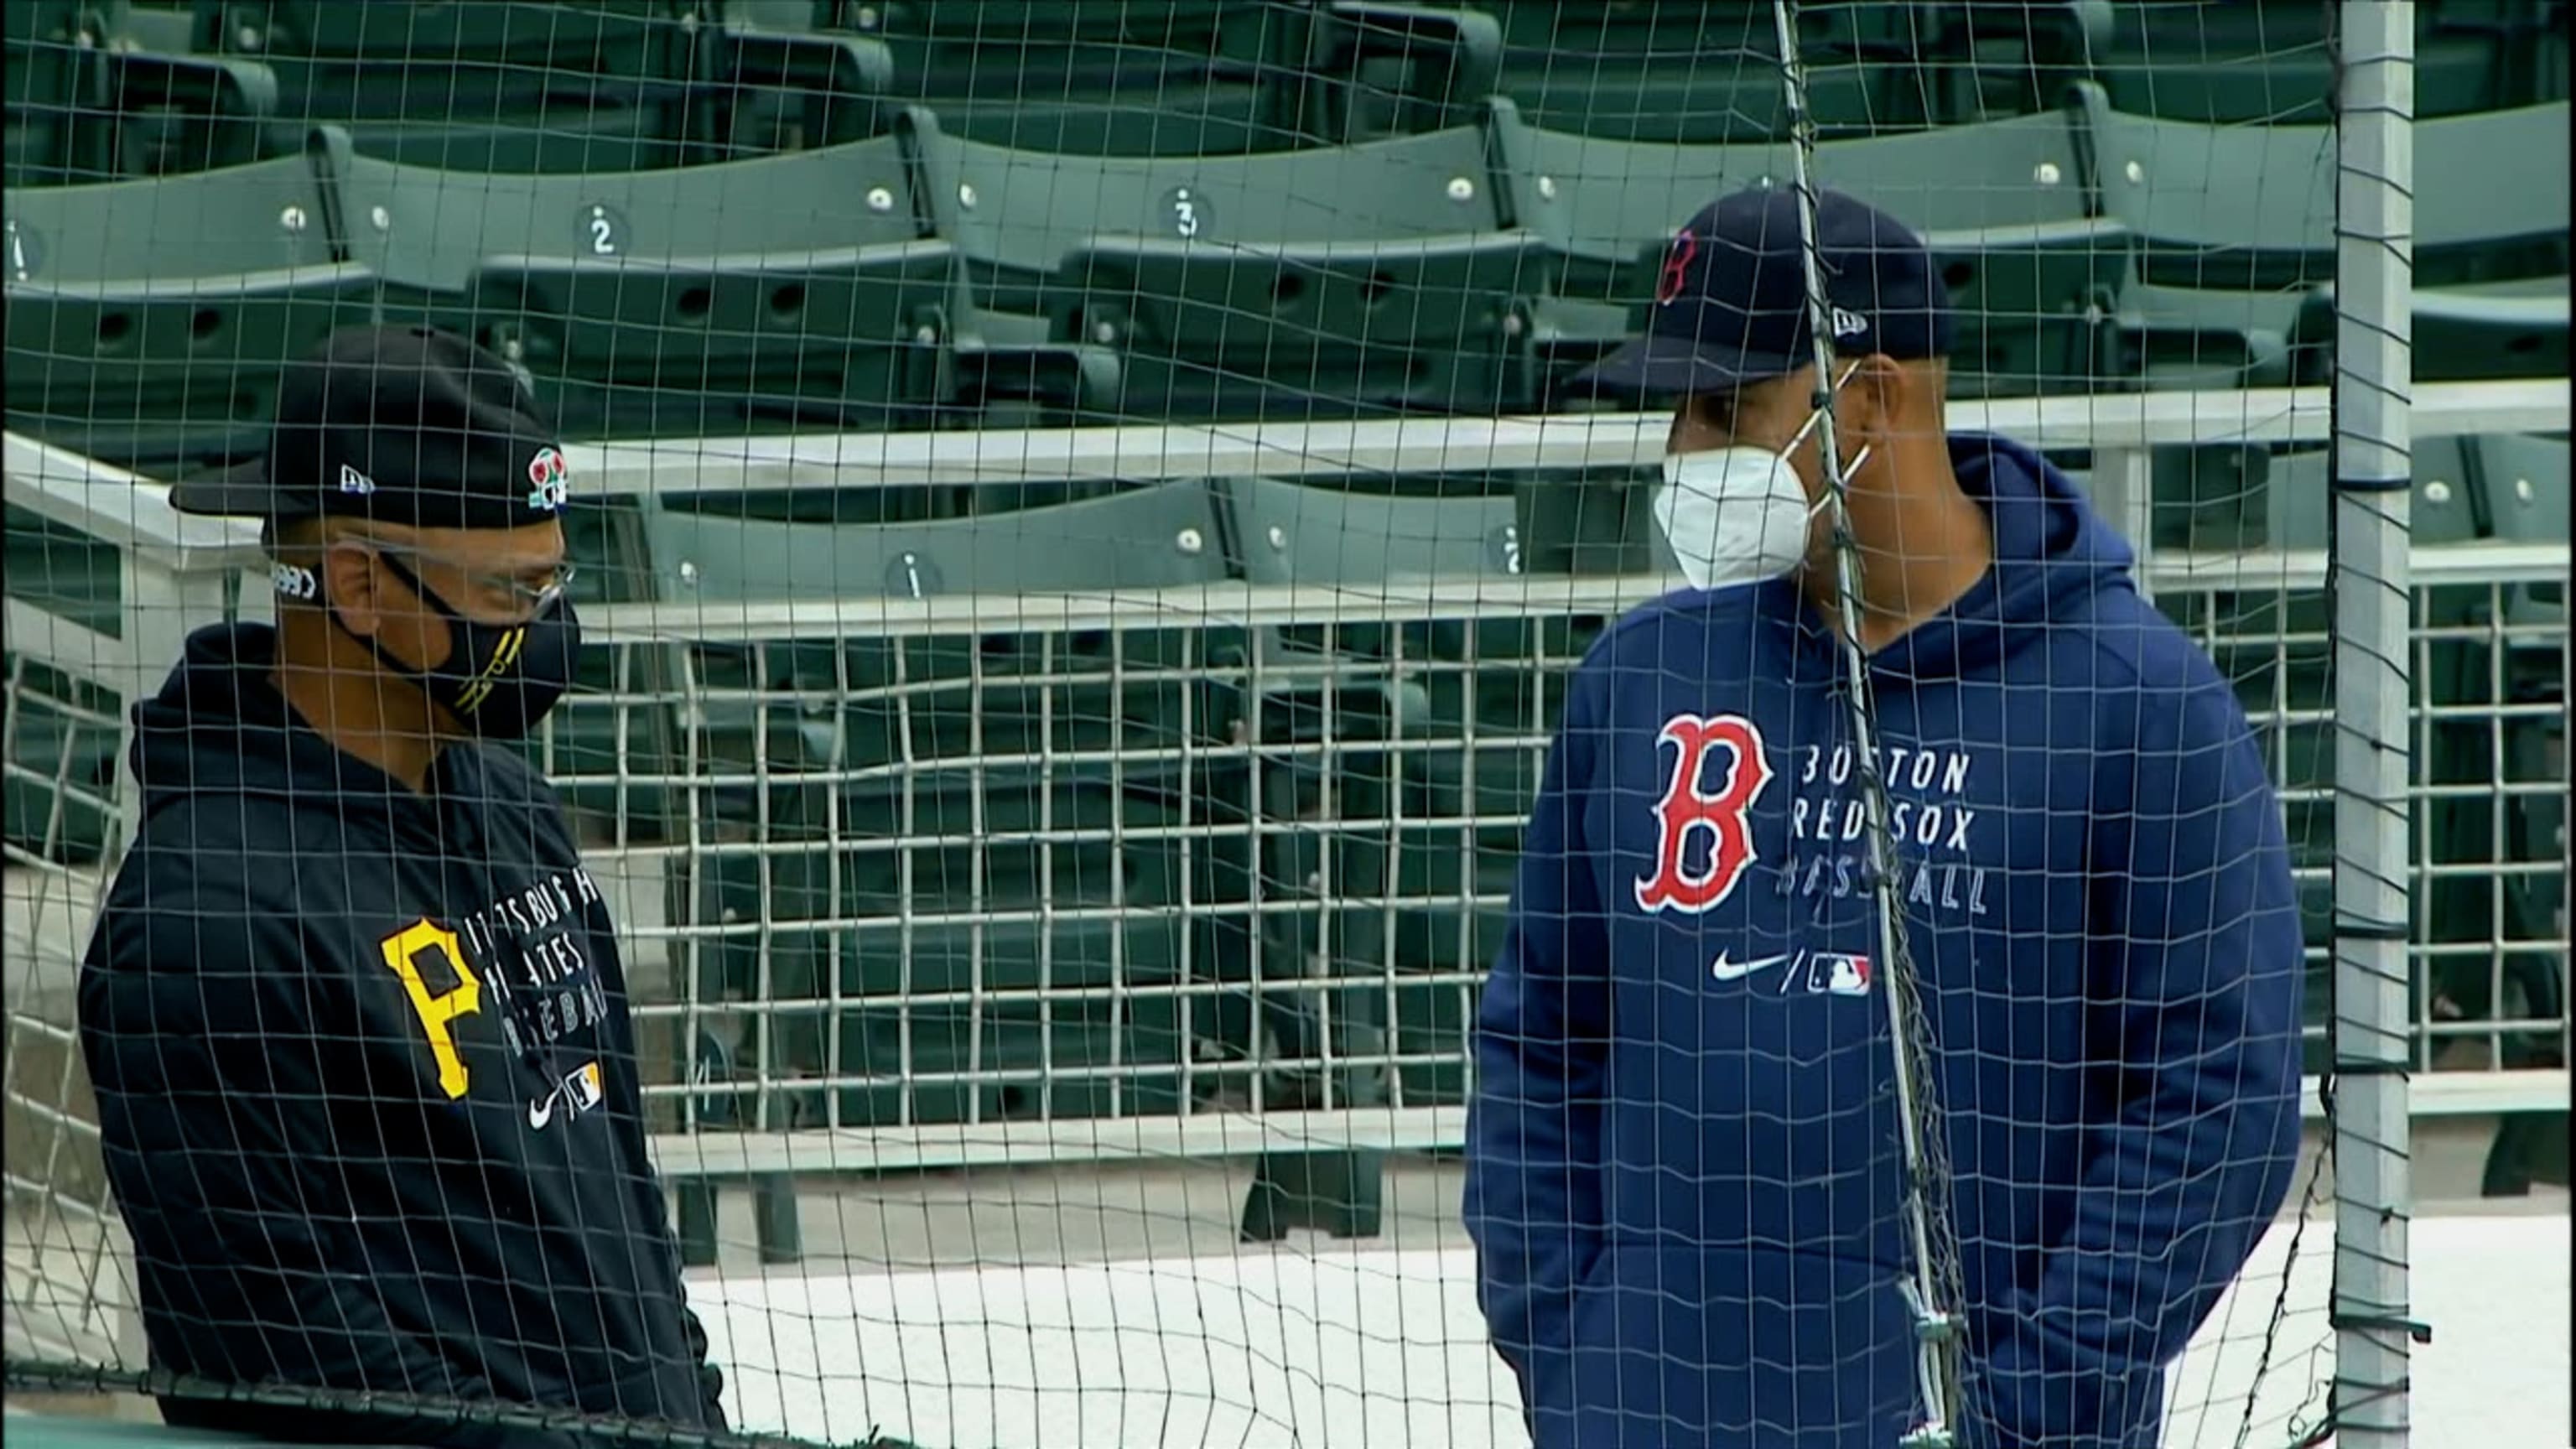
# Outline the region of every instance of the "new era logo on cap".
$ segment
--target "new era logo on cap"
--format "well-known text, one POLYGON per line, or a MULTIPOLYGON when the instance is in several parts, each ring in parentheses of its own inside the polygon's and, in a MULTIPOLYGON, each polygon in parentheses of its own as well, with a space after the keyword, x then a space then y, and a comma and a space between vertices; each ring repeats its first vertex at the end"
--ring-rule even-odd
POLYGON ((373 494, 378 486, 373 480, 353 466, 342 464, 339 470, 338 481, 339 490, 342 494, 363 496, 373 494))
POLYGON ((1646 334, 1584 373, 1577 381, 1624 391, 1674 395, 1731 390, 1796 372, 1815 359, 1816 301, 1825 302, 1823 322, 1838 343, 1900 360, 1946 356, 1950 338, 1947 291, 1923 241, 1897 220, 1839 192, 1817 192, 1813 217, 1814 262, 1827 294, 1819 300, 1808 295, 1807 219, 1795 187, 1758 186, 1729 194, 1704 208, 1675 234, 1662 257, 1646 334))

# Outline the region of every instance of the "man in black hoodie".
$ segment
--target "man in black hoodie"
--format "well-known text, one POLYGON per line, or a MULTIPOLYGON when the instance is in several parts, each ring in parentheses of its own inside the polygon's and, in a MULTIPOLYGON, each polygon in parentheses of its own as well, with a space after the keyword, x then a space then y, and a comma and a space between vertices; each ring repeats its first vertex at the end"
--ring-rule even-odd
MULTIPOLYGON (((181 511, 262 518, 271 544, 278 624, 204 628, 157 697, 138 706, 133 765, 145 796, 140 832, 110 891, 80 978, 81 1040, 99 1105, 107 1171, 134 1246, 146 1333, 155 1368, 198 1383, 393 1394, 479 1407, 534 1406, 722 1431, 726 1425, 646 1145, 626 987, 607 907, 544 780, 494 743, 524 735, 569 686, 578 642, 560 521, 570 488, 562 451, 503 361, 429 328, 343 330, 286 371, 270 454, 257 465, 173 488, 181 511)), ((489 1412, 387 1414, 350 1403, 293 1410, 172 1388, 160 1400, 170 1424, 253 1431, 268 1439, 558 1446, 565 1436, 500 1426, 489 1412)))

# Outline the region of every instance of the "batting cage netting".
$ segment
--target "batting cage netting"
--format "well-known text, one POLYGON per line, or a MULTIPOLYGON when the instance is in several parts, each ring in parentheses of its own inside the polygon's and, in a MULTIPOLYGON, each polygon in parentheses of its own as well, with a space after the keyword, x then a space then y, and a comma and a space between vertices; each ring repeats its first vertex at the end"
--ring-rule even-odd
POLYGON ((925 1449, 1698 1445, 1792 1449, 2346 1449, 2566 1443, 2567 759, 2569 100, 2562 0, 1940 0, 1489 0, 6 0, 5 1334, 11 1436, 460 1445, 915 1445, 925 1449), (2444 1219, 2431 1204, 2514 1197, 2542 1215, 2444 1219))

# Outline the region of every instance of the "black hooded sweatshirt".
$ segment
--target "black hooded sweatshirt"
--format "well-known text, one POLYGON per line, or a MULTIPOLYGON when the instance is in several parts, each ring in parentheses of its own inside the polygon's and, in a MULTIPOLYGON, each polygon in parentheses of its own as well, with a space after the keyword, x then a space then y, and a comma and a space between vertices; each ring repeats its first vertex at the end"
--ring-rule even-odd
MULTIPOLYGON (((338 750, 296 718, 270 680, 275 633, 245 624, 200 630, 158 697, 138 705, 133 765, 145 796, 140 832, 110 891, 80 976, 80 1037, 98 1102, 107 1172, 134 1245, 146 1336, 157 1369, 236 1384, 280 1384, 558 1408, 724 1429, 702 1327, 685 1305, 677 1252, 646 1146, 625 983, 608 911, 545 782, 513 755, 461 744, 442 751, 423 793, 338 750)), ((545 1446, 555 1435, 425 1419, 172 1397, 162 1403, 171 1424, 250 1431, 273 1440, 545 1446)))

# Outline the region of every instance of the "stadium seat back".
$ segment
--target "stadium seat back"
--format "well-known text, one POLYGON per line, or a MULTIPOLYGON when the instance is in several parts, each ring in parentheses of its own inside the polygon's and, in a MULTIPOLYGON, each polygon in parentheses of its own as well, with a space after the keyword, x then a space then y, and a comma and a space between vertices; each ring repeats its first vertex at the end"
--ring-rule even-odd
MULTIPOLYGON (((2456 288, 2417 287, 2411 295, 2410 372, 2416 382, 2449 382, 2564 377, 2568 371, 2569 300, 2564 276, 2532 283, 2504 283, 2456 288)), ((2322 386, 2332 378, 2338 320, 2331 288, 2320 288, 2302 303, 2291 345, 2298 383, 2322 386)))
POLYGON ((2570 443, 2563 437, 2495 433, 2476 439, 2473 455, 2478 483, 2477 492, 2486 536, 2518 543, 2565 542, 2570 532, 2570 443))
POLYGON ((2214 126, 2116 110, 2100 87, 2077 87, 2098 205, 2136 239, 2144 279, 2184 287, 2252 291, 2329 280, 2335 207, 2333 131, 2321 125, 2214 126))
POLYGON ((300 137, 292 127, 262 148, 263 121, 275 112, 277 81, 269 68, 237 59, 194 55, 190 17, 119 0, 14 0, 0 8, 5 19, 6 119, 0 128, 0 175, 11 189, 180 173, 245 163, 295 149, 300 137))
POLYGON ((1222 480, 1221 486, 1241 552, 1245 576, 1257 583, 1373 584, 1416 578, 1515 577, 1522 572, 1520 532, 1514 495, 1437 498, 1382 495, 1271 478, 1245 477, 1222 480))
POLYGON ((0 23, 4 23, 6 106, 5 123, 0 123, 0 161, 5 161, 8 189, 59 184, 76 178, 75 133, 79 112, 102 106, 105 81, 101 8, 74 0, 21 0, 0 7, 0 23))
MULTIPOLYGON (((1772 7, 1758 3, 1631 5, 1588 0, 1534 0, 1492 7, 1504 23, 1500 91, 1542 128, 1609 139, 1671 144, 1779 139, 1788 135, 1772 7)), ((1801 50, 1807 59, 1809 107, 1828 134, 1912 127, 1954 117, 1955 101, 1944 84, 1930 88, 1909 58, 1939 48, 1942 36, 1921 26, 1932 7, 1836 4, 1802 7, 1801 50)))
POLYGON ((826 6, 829 22, 849 32, 881 40, 895 50, 900 94, 933 105, 957 135, 988 143, 1064 154, 1188 156, 1238 153, 1286 144, 1261 64, 1278 43, 1284 7, 1266 3, 1225 5, 1209 0, 1172 0, 1168 3, 1017 3, 965 5, 897 2, 826 6))
POLYGON ((656 34, 655 23, 673 19, 673 7, 662 0, 493 0, 468 5, 421 3, 347 5, 325 0, 202 0, 197 6, 199 37, 223 47, 280 58, 344 60, 416 65, 506 63, 528 68, 558 67, 583 72, 605 68, 598 63, 643 53, 656 34))
POLYGON ((1527 233, 1503 227, 1479 127, 1458 128, 1343 147, 1103 170, 1096 186, 1059 172, 1055 194, 1099 198, 1089 213, 1072 199, 1048 245, 1071 244, 1043 301, 1060 338, 1121 347, 1124 411, 1136 416, 1211 417, 1334 415, 1383 410, 1491 411, 1508 403, 1515 303, 1534 282, 1527 233))
POLYGON ((1186 482, 1132 489, 1101 498, 1046 507, 909 523, 857 526, 778 521, 739 508, 740 495, 702 495, 688 502, 666 496, 646 512, 646 538, 664 599, 780 600, 874 594, 893 597, 1137 590, 1205 583, 1226 577, 1213 497, 1204 483, 1186 482))
POLYGON ((189 278, 331 267, 335 263, 323 189, 312 161, 300 154, 221 171, 45 188, 12 188, 5 200, 13 293, 20 284, 175 284, 189 278))
POLYGON ((257 450, 272 414, 278 369, 339 326, 367 321, 371 282, 363 266, 333 260, 326 201, 311 162, 301 154, 219 171, 62 187, 9 189, 0 204, 11 269, 7 315, 7 395, 11 426, 109 462, 165 468, 257 450))
POLYGON ((978 781, 959 771, 924 771, 919 780, 844 797, 840 915, 856 918, 854 984, 869 996, 942 992, 1025 992, 1179 980, 1184 906, 1209 903, 1206 882, 1190 883, 1179 831, 1180 801, 1090 778, 1043 779, 1032 771, 978 781))
MULTIPOLYGON (((1561 252, 1603 266, 1632 267, 1642 251, 1660 246, 1694 211, 1721 194, 1748 187, 1794 185, 1794 155, 1786 143, 1675 145, 1629 142, 1529 127, 1507 110, 1497 128, 1512 181, 1515 216, 1561 252)), ((1921 233, 2065 225, 2086 221, 2089 211, 2071 118, 2063 111, 1920 131, 1819 142, 1810 171, 1819 183, 1884 210, 1921 233)), ((1651 292, 1651 272, 1612 293, 1639 298, 1651 292)))
MULTIPOLYGON (((2413 446, 2413 487, 2409 514, 2412 540, 2417 547, 2468 542, 2482 536, 2462 439, 2437 435, 2417 439, 2413 446)), ((2329 523, 2334 505, 2328 452, 2322 448, 2269 455, 2260 486, 2269 517, 2267 546, 2283 550, 2324 550, 2331 546, 2329 523)))
MULTIPOLYGON (((2137 238, 2143 279, 2176 286, 2245 291, 2331 281, 2338 140, 2328 125, 2214 126, 2123 112, 2099 86, 2078 87, 2096 203, 2137 238)), ((2563 103, 2421 121, 2414 127, 2416 248, 2422 262, 2446 251, 2564 240, 2567 227, 2568 107, 2563 103)))
POLYGON ((801 422, 819 428, 877 426, 926 416, 940 386, 938 350, 958 281, 950 248, 923 235, 900 142, 888 136, 836 146, 674 169, 567 176, 451 173, 345 154, 337 159, 352 251, 385 279, 388 310, 466 329, 532 370, 568 434, 650 436, 700 429, 723 436, 801 422))
POLYGON ((1028 279, 1058 272, 1072 253, 1104 239, 1193 243, 1207 249, 1352 247, 1453 237, 1499 229, 1502 216, 1487 173, 1482 133, 1473 126, 1341 147, 1322 147, 1260 155, 1190 158, 1078 156, 1015 150, 947 135, 933 123, 916 131, 938 226, 976 264, 1028 279))
MULTIPOLYGON (((1241 632, 1175 623, 1173 627, 1101 631, 1020 630, 845 638, 826 646, 765 651, 743 683, 806 697, 848 766, 1139 748, 1222 738, 1242 712, 1232 699, 1241 666, 1241 632)), ((871 595, 888 598, 1063 593, 1104 597, 1211 584, 1229 575, 1214 502, 1205 483, 1183 481, 1048 507, 888 525, 799 524, 751 515, 740 499, 662 500, 646 513, 646 539, 663 600, 786 601, 871 595)), ((712 746, 733 759, 747 753, 739 741, 712 746)), ((1140 776, 1170 769, 1139 761, 1126 767, 1140 776)), ((747 723, 730 715, 718 726, 738 734, 747 723)))
MULTIPOLYGON (((2101 7, 2113 18, 2094 49, 2094 71, 2123 110, 2196 123, 2230 125, 2318 124, 2330 117, 2334 71, 2327 7, 2300 0, 2205 0, 2195 3, 2153 2, 2101 7)), ((2516 87, 2507 76, 2518 31, 2493 24, 2452 24, 2453 5, 2419 5, 2414 63, 2417 116, 2453 115, 2514 103, 2516 87)))
POLYGON ((679 159, 679 102, 694 52, 683 6, 663 0, 485 0, 475 4, 342 3, 338 0, 198 0, 199 50, 259 60, 278 74, 281 90, 277 124, 284 134, 318 122, 342 125, 366 153, 442 169, 569 172, 668 165, 679 159))

